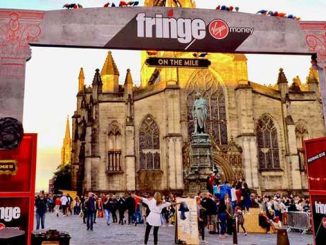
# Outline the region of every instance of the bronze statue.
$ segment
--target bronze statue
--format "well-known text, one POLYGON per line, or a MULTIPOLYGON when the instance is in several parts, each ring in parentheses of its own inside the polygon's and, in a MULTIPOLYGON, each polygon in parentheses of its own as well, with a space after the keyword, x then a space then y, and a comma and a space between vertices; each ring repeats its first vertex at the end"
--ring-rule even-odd
POLYGON ((197 134, 206 133, 207 128, 206 127, 206 122, 208 114, 208 105, 207 100, 202 97, 200 93, 196 93, 196 99, 194 102, 192 113, 192 114, 194 121, 194 130, 193 134, 197 134))

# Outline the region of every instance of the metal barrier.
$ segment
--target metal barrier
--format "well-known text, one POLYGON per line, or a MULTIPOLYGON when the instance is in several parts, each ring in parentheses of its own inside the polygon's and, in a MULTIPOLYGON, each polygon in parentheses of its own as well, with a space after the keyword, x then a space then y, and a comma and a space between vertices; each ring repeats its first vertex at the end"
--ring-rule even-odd
POLYGON ((302 234, 306 233, 311 230, 311 218, 309 213, 305 212, 298 212, 290 211, 292 212, 288 212, 288 231, 290 231, 293 229, 299 230, 302 231, 302 234))

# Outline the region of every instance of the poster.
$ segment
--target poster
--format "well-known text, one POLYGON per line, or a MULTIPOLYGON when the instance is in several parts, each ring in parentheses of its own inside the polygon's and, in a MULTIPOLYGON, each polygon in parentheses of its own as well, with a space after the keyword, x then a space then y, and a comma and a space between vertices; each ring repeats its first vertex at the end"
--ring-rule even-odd
POLYGON ((306 163, 307 165, 308 176, 309 192, 310 196, 312 219, 313 217, 312 224, 313 229, 314 241, 315 245, 325 245, 326 229, 326 170, 325 172, 326 164, 326 137, 316 139, 308 140, 304 142, 306 163))
POLYGON ((0 149, 0 226, 3 228, 9 227, 16 228, 25 232, 24 244, 31 245, 30 235, 33 228, 34 214, 35 179, 36 163, 36 152, 37 134, 25 134, 19 146, 15 149, 8 150, 0 149))
POLYGON ((177 225, 176 240, 179 241, 185 242, 186 244, 193 245, 200 244, 199 239, 198 225, 197 208, 196 200, 193 198, 177 198, 176 203, 180 203, 177 207, 177 225))

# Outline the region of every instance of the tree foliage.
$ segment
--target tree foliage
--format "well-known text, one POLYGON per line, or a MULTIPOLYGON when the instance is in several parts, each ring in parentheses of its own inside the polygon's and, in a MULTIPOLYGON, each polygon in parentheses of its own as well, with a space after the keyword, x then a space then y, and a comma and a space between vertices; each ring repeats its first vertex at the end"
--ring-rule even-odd
POLYGON ((68 164, 63 166, 62 165, 58 166, 57 170, 58 171, 54 172, 54 184, 53 182, 54 187, 54 191, 56 192, 60 189, 70 190, 71 188, 71 183, 72 179, 71 172, 71 166, 72 165, 68 164))

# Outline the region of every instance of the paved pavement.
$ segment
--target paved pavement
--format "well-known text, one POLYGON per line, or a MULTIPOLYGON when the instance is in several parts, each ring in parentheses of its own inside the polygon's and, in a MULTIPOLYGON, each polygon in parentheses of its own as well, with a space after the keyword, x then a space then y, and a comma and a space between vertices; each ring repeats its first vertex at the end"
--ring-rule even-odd
MULTIPOLYGON (((143 240, 145 229, 145 225, 123 225, 113 224, 107 226, 104 218, 97 218, 96 224, 94 224, 94 231, 87 231, 86 227, 79 216, 57 217, 51 213, 46 213, 45 228, 48 229, 55 229, 67 232, 71 235, 70 245, 97 245, 101 244, 120 245, 139 245, 143 244, 143 240)), ((248 236, 244 236, 244 234, 238 234, 238 245, 276 245, 276 234, 248 234, 248 236)), ((159 245, 174 245, 174 227, 161 227, 159 230, 159 245)), ((312 235, 303 235, 299 233, 289 232, 290 245, 303 245, 312 244, 312 235)), ((229 245, 233 244, 231 236, 225 239, 219 239, 218 235, 213 235, 207 234, 207 244, 229 245)), ((147 244, 153 244, 153 236, 151 232, 149 243, 147 244)))

